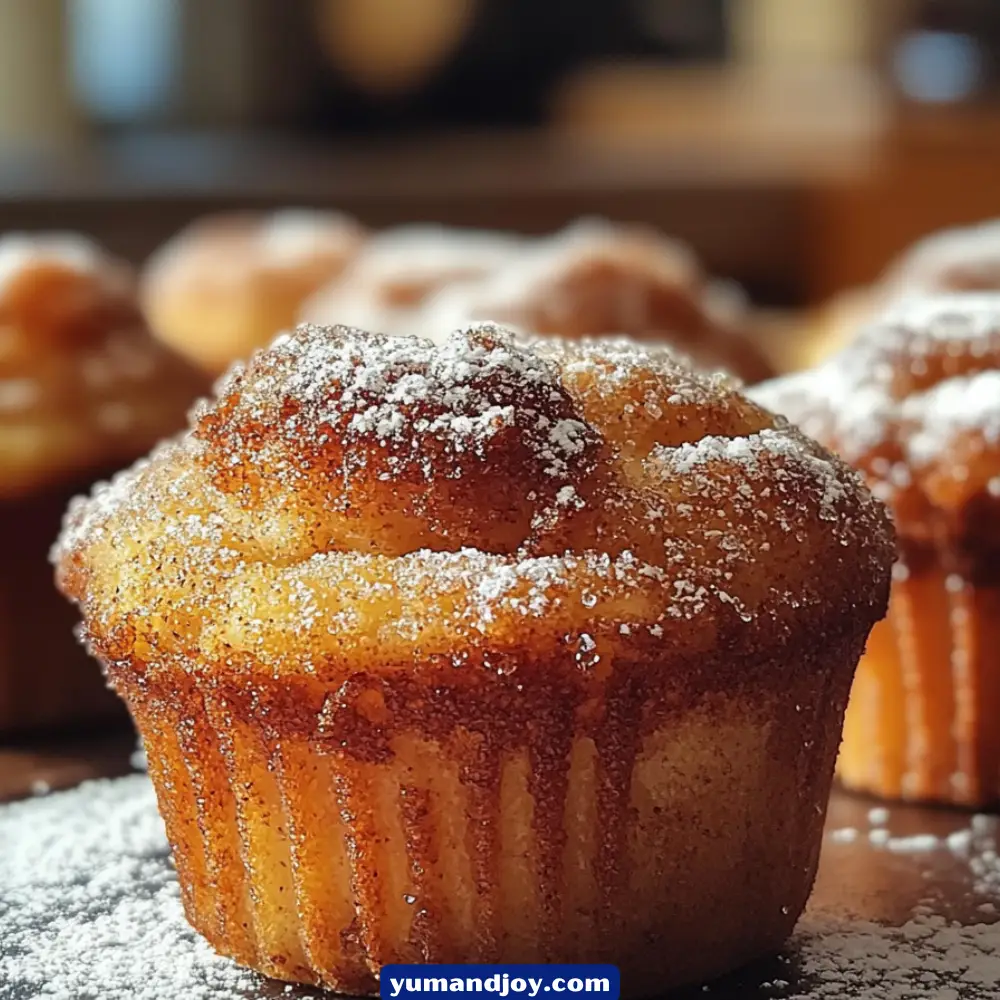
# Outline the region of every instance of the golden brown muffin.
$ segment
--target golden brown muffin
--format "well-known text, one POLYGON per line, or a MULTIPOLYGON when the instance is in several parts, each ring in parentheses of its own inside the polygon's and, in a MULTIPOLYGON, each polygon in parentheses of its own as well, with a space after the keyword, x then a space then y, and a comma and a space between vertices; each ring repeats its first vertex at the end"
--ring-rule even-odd
POLYGON ((862 471, 874 492, 890 505, 900 541, 889 615, 875 630, 860 666, 847 718, 838 772, 845 786, 887 797, 980 805, 1000 800, 1000 492, 1000 295, 954 295, 914 299, 896 306, 825 367, 758 387, 754 398, 783 413, 862 471))
POLYGON ((819 365, 847 346, 856 335, 894 302, 904 297, 953 292, 989 291, 1000 292, 1000 219, 976 225, 937 232, 915 243, 890 264, 873 286, 845 291, 809 315, 795 342, 789 345, 784 371, 804 370, 819 365))
POLYGON ((0 239, 0 637, 0 732, 109 714, 118 708, 70 634, 71 621, 53 586, 45 560, 69 496, 146 452, 159 437, 177 431, 194 396, 206 388, 203 379, 150 338, 136 303, 131 272, 84 238, 67 234, 9 235, 0 239))
POLYGON ((302 303, 318 289, 339 275, 364 243, 364 232, 358 223, 339 213, 287 209, 267 214, 245 212, 209 216, 196 221, 164 245, 147 263, 142 280, 142 303, 155 333, 166 343, 211 374, 220 373, 235 359, 243 359, 296 321, 302 303))
POLYGON ((1000 220, 990 220, 976 225, 940 231, 920 240, 890 266, 880 282, 882 288, 892 294, 992 291, 1000 291, 1000 220))
POLYGON ((708 281, 687 247, 645 227, 618 225, 586 218, 547 239, 535 243, 507 265, 478 282, 451 285, 428 304, 423 326, 436 330, 448 330, 465 323, 486 320, 508 325, 530 334, 552 335, 575 339, 588 336, 627 335, 640 340, 669 343, 707 370, 725 370, 752 384, 775 374, 748 334, 742 302, 730 287, 708 281))
POLYGON ((525 242, 511 234, 422 224, 415 224, 388 229, 373 236, 347 270, 304 303, 298 319, 306 323, 338 324, 393 334, 412 334, 417 332, 420 307, 433 295, 453 283, 482 278, 512 260, 525 247, 525 242))
POLYGON ((374 994, 380 967, 390 962, 607 961, 620 965, 627 994, 647 994, 719 974, 781 944, 804 906, 813 880, 846 694, 870 627, 885 611, 893 546, 887 515, 846 466, 738 394, 723 377, 697 376, 663 351, 616 343, 516 345, 504 331, 488 325, 431 341, 304 326, 234 370, 197 414, 191 431, 71 508, 55 557, 61 588, 82 607, 86 637, 141 727, 191 921, 219 950, 272 976, 374 994))

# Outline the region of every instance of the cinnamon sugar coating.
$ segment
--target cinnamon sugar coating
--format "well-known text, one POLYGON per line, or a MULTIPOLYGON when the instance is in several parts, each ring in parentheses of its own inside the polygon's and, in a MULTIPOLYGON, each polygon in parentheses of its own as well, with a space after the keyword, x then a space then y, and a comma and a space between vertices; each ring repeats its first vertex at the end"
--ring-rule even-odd
POLYGON ((899 302, 861 332, 856 341, 823 367, 762 385, 751 392, 755 399, 781 413, 861 470, 876 494, 891 504, 901 536, 921 542, 958 546, 986 564, 1000 548, 1000 364, 1000 293, 958 293, 936 296, 914 296, 899 302))
POLYGON ((8 235, 0 239, 0 497, 18 497, 54 482, 73 480, 87 470, 112 468, 148 450, 155 441, 181 427, 188 404, 208 386, 201 377, 151 338, 136 301, 131 270, 84 238, 72 234, 8 235))
POLYGON ((190 670, 304 673, 334 679, 356 669, 384 671, 422 651, 422 669, 486 661, 516 649, 552 653, 596 642, 595 662, 657 656, 664 643, 688 653, 722 642, 744 652, 797 638, 805 628, 840 629, 846 617, 878 616, 892 537, 882 510, 844 465, 737 393, 723 378, 695 376, 665 351, 643 352, 623 342, 518 345, 496 326, 455 333, 444 345, 336 328, 299 327, 219 382, 216 399, 197 411, 191 431, 72 507, 56 555, 60 586, 82 605, 89 638, 102 658, 150 669, 181 656, 190 670))

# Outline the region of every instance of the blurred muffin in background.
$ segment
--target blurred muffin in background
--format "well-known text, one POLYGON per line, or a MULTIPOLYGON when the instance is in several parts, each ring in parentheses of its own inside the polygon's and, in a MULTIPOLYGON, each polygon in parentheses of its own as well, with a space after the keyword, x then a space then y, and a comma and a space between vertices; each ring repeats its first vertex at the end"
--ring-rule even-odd
POLYGON ((365 232, 358 222, 338 213, 299 209, 286 209, 266 214, 248 212, 214 215, 199 219, 166 243, 146 264, 141 285, 142 304, 154 332, 165 343, 208 372, 216 374, 268 342, 278 332, 294 324, 303 302, 326 283, 339 276, 364 243, 365 232))
POLYGON ((414 224, 387 229, 371 237, 349 267, 304 304, 299 317, 301 321, 319 324, 338 324, 396 335, 415 333, 420 324, 419 311, 429 298, 451 284, 482 278, 516 259, 528 244, 514 234, 425 224, 414 224))
POLYGON ((811 368, 823 362, 849 343, 867 323, 892 302, 911 295, 971 291, 1000 291, 1000 220, 990 220, 973 226, 949 229, 934 233, 915 243, 892 262, 875 284, 867 288, 851 289, 836 296, 809 316, 805 327, 788 344, 784 370, 793 371, 811 368))
POLYGON ((423 329, 451 329, 470 322, 491 321, 507 325, 525 333, 558 336, 570 339, 618 334, 645 341, 666 343, 680 350, 702 369, 727 371, 752 384, 775 374, 748 332, 742 295, 734 285, 710 282, 688 247, 645 227, 585 218, 548 238, 535 243, 503 267, 477 281, 451 284, 427 303, 423 329))
POLYGON ((887 294, 904 294, 916 291, 925 292, 1000 291, 1000 220, 990 220, 972 226, 945 230, 933 234, 916 243, 890 266, 879 284, 887 294))
POLYGON ((845 723, 838 773, 846 787, 886 797, 980 806, 1000 802, 1000 473, 1000 293, 959 293, 906 298, 864 329, 849 347, 819 368, 766 383, 750 393, 756 401, 782 414, 861 471, 873 492, 889 505, 897 525, 898 551, 888 617, 874 629, 858 670, 845 723))
POLYGON ((150 337, 137 303, 132 271, 81 236, 69 234, 11 234, 0 238, 0 733, 114 714, 118 708, 72 635, 73 617, 66 614, 53 586, 47 555, 69 496, 146 452, 155 441, 182 426, 189 403, 206 388, 206 379, 150 337))

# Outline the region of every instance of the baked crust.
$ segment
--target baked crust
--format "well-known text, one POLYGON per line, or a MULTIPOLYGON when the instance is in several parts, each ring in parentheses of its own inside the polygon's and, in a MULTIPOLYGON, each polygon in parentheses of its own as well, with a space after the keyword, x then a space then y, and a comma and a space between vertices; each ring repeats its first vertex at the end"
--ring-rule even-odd
POLYGON ((88 470, 112 468, 141 454, 160 438, 177 430, 191 401, 208 387, 204 379, 150 337, 136 301, 131 270, 84 238, 70 234, 26 235, 10 234, 0 239, 0 497, 18 498, 54 482, 74 480, 88 470))
POLYGON ((516 346, 502 330, 489 326, 455 334, 444 346, 335 328, 298 328, 219 383, 216 400, 197 411, 192 430, 71 509, 56 555, 61 587, 83 606, 92 642, 106 661, 137 658, 149 666, 181 655, 196 670, 226 671, 250 660, 268 671, 330 675, 410 661, 414 644, 441 666, 537 648, 548 656, 576 632, 592 634, 612 657, 659 657, 664 641, 684 655, 723 643, 730 653, 767 650, 880 614, 891 535, 884 513, 845 466, 744 398, 721 377, 697 377, 665 351, 647 353, 621 342, 516 346))

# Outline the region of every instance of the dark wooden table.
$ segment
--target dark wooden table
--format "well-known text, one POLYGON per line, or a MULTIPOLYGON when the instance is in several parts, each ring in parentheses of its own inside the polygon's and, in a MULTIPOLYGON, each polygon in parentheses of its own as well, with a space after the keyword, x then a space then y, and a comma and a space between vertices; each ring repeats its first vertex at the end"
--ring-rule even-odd
POLYGON ((0 802, 9 801, 43 791, 69 788, 89 778, 119 776, 130 772, 130 754, 135 750, 136 738, 130 731, 118 731, 102 736, 80 736, 57 740, 53 739, 38 741, 21 740, 7 745, 0 744, 0 802))

